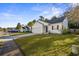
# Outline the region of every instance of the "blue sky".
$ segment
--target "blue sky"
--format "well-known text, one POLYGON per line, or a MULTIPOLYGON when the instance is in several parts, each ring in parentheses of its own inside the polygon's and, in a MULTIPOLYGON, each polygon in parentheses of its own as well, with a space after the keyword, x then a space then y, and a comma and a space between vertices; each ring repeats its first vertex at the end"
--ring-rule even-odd
POLYGON ((64 3, 66 4, 62 3, 24 3, 26 4, 22 3, 24 4, 20 3, 16 4, 18 3, 9 3, 11 4, 7 3, 3 3, 5 4, 0 3, 0 27, 15 27, 19 21, 21 24, 27 24, 28 22, 33 20, 34 19, 38 20, 36 19, 38 19, 40 15, 45 17, 49 19, 53 16, 58 16, 62 15, 65 11, 68 11, 66 10, 70 8, 72 4, 70 4, 64 3))

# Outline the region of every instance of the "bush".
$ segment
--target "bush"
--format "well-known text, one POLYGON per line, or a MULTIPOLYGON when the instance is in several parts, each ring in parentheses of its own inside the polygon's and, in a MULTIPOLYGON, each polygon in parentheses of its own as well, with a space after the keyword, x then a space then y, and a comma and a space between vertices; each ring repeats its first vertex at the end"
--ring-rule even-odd
POLYGON ((70 33, 69 29, 64 29, 63 32, 63 34, 69 34, 70 33))
POLYGON ((23 31, 23 33, 33 33, 30 31, 23 31))

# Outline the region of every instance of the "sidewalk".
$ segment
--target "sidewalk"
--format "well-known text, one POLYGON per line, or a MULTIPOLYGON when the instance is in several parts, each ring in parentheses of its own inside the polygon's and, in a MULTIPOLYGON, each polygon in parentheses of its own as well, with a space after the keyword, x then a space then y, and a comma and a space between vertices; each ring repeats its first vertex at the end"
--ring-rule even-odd
POLYGON ((22 54, 18 47, 17 46, 14 41, 8 41, 10 42, 6 42, 5 41, 4 46, 2 49, 1 56, 22 56, 22 54))

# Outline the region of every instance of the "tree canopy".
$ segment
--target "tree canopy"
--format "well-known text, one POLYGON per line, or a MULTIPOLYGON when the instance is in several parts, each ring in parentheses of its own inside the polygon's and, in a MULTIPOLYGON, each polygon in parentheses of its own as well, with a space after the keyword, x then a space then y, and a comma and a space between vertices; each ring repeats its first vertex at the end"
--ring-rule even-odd
POLYGON ((47 22, 48 19, 43 16, 39 16, 39 20, 42 21, 47 22))
POLYGON ((44 17, 43 16, 39 16, 39 20, 44 21, 44 17))
POLYGON ((28 24, 27 25, 31 27, 33 26, 33 24, 37 21, 35 20, 28 22, 28 24))
POLYGON ((75 6, 77 7, 74 7, 70 9, 66 12, 63 14, 68 18, 69 24, 69 28, 79 28, 79 6, 75 6))
POLYGON ((77 6, 73 8, 66 12, 65 11, 65 16, 70 20, 74 21, 75 22, 79 22, 79 6, 77 6))
POLYGON ((16 29, 21 29, 22 27, 20 23, 18 23, 16 27, 16 29))

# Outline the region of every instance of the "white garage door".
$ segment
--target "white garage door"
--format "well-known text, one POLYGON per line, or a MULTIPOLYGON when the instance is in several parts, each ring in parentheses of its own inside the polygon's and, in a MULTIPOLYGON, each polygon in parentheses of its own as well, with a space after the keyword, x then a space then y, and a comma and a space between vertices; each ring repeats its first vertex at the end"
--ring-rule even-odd
POLYGON ((32 28, 32 32, 35 33, 39 34, 43 33, 43 32, 42 28, 38 27, 34 27, 36 28, 32 28))

